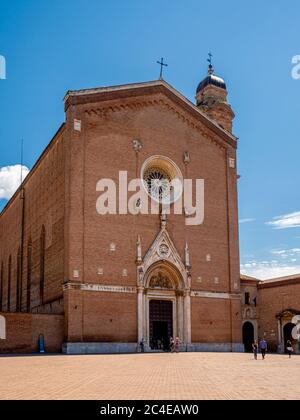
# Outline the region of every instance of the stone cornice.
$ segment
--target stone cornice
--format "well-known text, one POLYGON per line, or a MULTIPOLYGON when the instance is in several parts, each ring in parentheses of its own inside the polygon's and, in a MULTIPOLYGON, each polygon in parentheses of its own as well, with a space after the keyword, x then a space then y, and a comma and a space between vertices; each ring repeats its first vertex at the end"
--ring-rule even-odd
POLYGON ((217 292, 197 291, 191 291, 191 295, 192 297, 196 297, 212 299, 226 299, 224 300, 233 299, 241 299, 241 294, 228 293, 224 292, 217 292))
POLYGON ((214 299, 241 299, 241 295, 237 294, 221 292, 214 292, 189 290, 163 289, 156 288, 152 289, 139 288, 131 286, 114 285, 104 284, 85 283, 75 282, 68 282, 64 284, 63 288, 65 291, 70 290, 77 290, 93 292, 116 293, 123 293, 136 294, 140 290, 150 290, 154 292, 159 292, 163 295, 165 293, 170 292, 182 294, 186 293, 191 295, 191 297, 214 299))

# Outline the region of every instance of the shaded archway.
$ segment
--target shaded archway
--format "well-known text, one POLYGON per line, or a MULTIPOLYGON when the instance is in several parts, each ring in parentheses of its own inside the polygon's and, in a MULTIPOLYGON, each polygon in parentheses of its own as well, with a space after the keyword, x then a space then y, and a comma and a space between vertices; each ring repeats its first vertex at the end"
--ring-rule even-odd
POLYGON ((170 337, 173 337, 173 305, 172 301, 166 300, 162 300, 154 299, 149 301, 149 333, 150 345, 151 349, 156 350, 169 350, 170 341, 170 337))
POLYGON ((245 350, 245 352, 252 352, 252 345, 254 341, 254 327, 252 323, 248 321, 243 324, 243 342, 245 350))
POLYGON ((286 324, 283 329, 284 341, 284 350, 286 353, 287 345, 287 341, 291 341, 293 344, 292 330, 294 329, 295 325, 292 323, 290 322, 286 324))

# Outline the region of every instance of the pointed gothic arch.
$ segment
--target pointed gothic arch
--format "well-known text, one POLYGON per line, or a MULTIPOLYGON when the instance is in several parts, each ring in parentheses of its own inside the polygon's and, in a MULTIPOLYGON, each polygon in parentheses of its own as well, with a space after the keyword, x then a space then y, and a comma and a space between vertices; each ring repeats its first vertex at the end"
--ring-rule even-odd
MULTIPOLYGON (((155 334, 154 322, 158 325, 168 324, 168 329, 165 325, 165 334, 169 334, 172 329, 172 336, 178 336, 184 345, 189 345, 191 342, 191 279, 189 269, 189 253, 187 243, 185 250, 185 263, 182 259, 166 228, 166 220, 162 215, 161 220, 162 224, 161 229, 154 241, 146 253, 144 257, 142 257, 141 237, 138 238, 137 247, 137 277, 138 293, 137 297, 138 301, 138 342, 144 341, 146 346, 151 348, 155 334), (162 319, 157 319, 158 313, 152 317, 154 307, 162 309, 161 313, 162 319), (163 318, 166 314, 166 307, 168 307, 168 319, 163 318)), ((165 340, 171 337, 164 337, 165 340)))
POLYGON ((150 266, 144 276, 144 286, 146 289, 151 288, 163 289, 176 290, 184 290, 185 286, 184 280, 180 272, 176 266, 172 263, 168 261, 163 260, 159 260, 150 266))
POLYGON ((145 255, 140 262, 139 267, 140 272, 144 273, 141 280, 144 288, 145 284, 147 273, 157 265, 163 265, 167 269, 174 270, 174 275, 178 280, 181 285, 182 289, 189 289, 190 285, 188 273, 188 268, 182 259, 166 228, 162 227, 160 231, 145 255))

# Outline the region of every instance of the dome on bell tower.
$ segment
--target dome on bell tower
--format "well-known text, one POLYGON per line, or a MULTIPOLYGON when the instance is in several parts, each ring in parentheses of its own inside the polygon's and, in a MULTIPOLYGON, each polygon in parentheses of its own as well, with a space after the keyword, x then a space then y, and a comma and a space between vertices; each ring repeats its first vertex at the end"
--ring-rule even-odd
POLYGON ((204 88, 210 85, 215 86, 222 89, 226 90, 226 84, 224 80, 222 78, 215 75, 214 72, 213 66, 210 64, 209 66, 208 73, 207 77, 200 82, 197 88, 196 93, 197 94, 202 91, 203 91, 204 88))
POLYGON ((227 90, 225 81, 220 77, 215 75, 213 66, 211 60, 212 54, 209 54, 209 58, 208 75, 199 84, 196 91, 196 104, 199 109, 224 129, 230 132, 232 131, 232 122, 234 118, 234 114, 227 100, 227 90))

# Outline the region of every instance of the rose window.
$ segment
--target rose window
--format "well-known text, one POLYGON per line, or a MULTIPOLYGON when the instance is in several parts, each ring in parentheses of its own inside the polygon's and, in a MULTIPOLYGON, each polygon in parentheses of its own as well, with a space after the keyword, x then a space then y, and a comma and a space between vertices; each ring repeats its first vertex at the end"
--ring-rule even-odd
POLYGON ((156 201, 164 204, 173 203, 179 198, 182 192, 182 176, 180 171, 176 164, 168 158, 161 156, 153 156, 144 163, 142 170, 141 175, 145 189, 149 196, 156 201))
POLYGON ((156 167, 151 167, 144 173, 144 180, 145 186, 148 192, 151 196, 153 198, 160 201, 170 195, 170 187, 171 178, 167 172, 160 168, 156 167))

